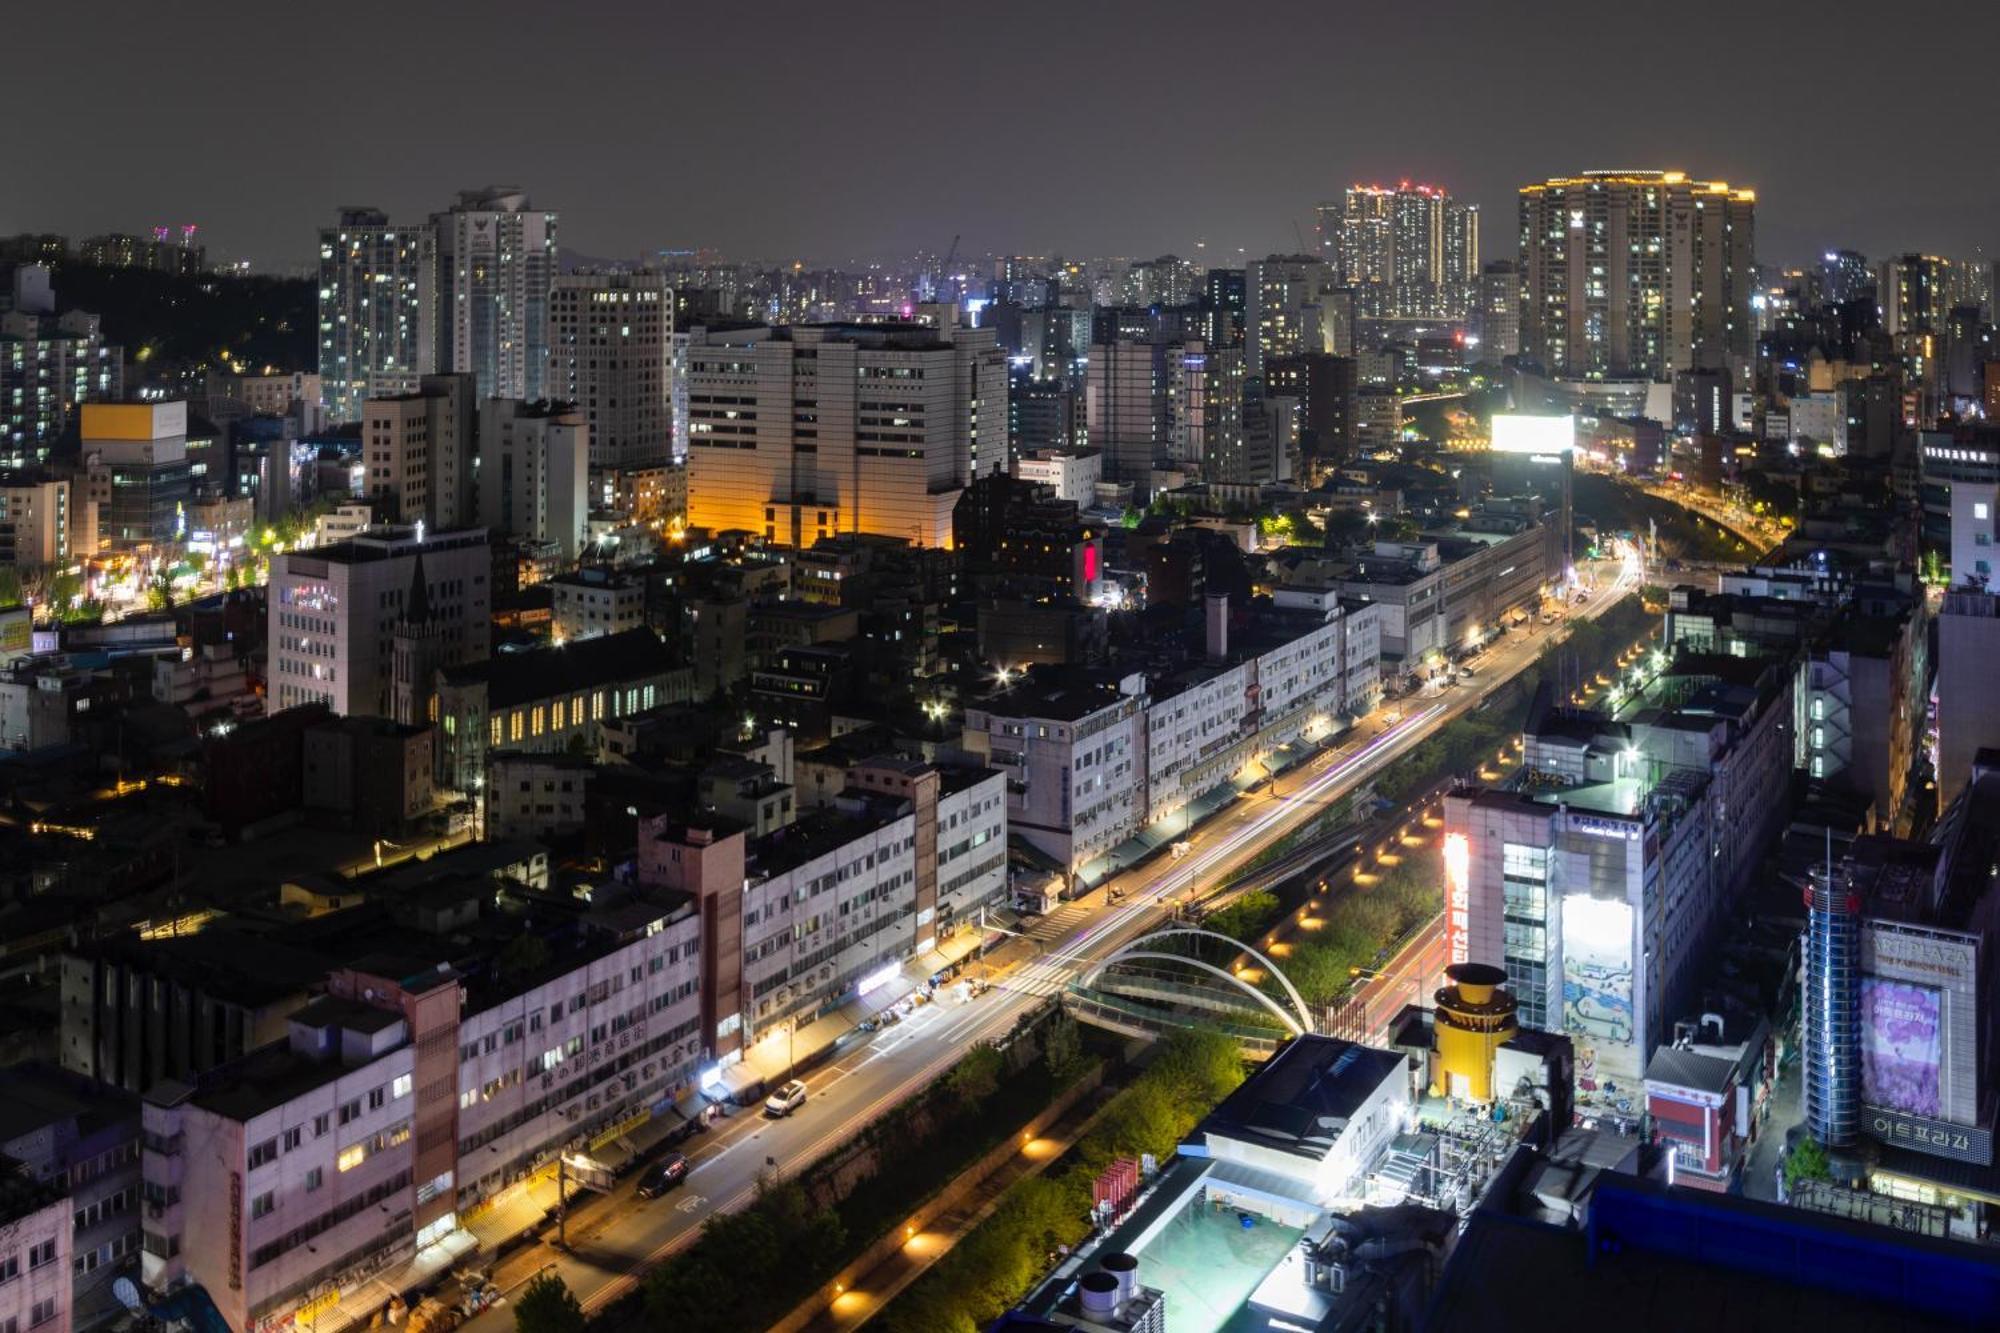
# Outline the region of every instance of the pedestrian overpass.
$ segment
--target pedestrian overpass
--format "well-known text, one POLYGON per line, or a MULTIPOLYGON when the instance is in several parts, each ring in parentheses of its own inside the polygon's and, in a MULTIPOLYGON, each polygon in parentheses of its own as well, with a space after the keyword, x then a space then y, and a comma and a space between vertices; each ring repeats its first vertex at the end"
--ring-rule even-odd
POLYGON ((1175 1028, 1206 1028, 1231 1034, 1251 1057, 1266 1057, 1293 1037, 1317 1030, 1311 1009, 1275 962, 1259 950, 1227 935, 1193 926, 1173 924, 1136 939, 1087 968, 1068 986, 1063 1003, 1078 1020, 1127 1036, 1151 1037, 1175 1028))

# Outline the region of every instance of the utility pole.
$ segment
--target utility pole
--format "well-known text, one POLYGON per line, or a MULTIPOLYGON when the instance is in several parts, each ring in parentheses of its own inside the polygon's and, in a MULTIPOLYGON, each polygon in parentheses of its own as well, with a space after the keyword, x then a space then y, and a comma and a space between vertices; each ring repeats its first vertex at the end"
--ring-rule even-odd
POLYGON ((558 1151, 558 1193, 557 1210, 558 1232, 557 1248, 567 1253, 566 1226, 566 1152, 558 1151))

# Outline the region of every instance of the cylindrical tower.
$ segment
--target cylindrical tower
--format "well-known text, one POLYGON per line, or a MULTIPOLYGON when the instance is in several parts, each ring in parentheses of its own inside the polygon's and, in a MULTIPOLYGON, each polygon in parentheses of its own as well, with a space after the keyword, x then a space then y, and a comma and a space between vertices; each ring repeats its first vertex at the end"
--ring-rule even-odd
POLYGON ((1468 962, 1450 965, 1445 972, 1450 984, 1436 992, 1433 1024, 1437 1093, 1481 1103, 1495 1101, 1494 1062, 1496 1049, 1517 1034, 1516 999, 1502 988, 1507 979, 1504 969, 1488 964, 1468 962))
POLYGON ((1859 1112, 1858 980, 1860 920, 1859 900, 1830 868, 1814 873, 1804 896, 1808 911, 1802 1003, 1804 1038, 1803 1059, 1806 1122, 1809 1134, 1825 1148, 1849 1147, 1856 1137, 1859 1112))

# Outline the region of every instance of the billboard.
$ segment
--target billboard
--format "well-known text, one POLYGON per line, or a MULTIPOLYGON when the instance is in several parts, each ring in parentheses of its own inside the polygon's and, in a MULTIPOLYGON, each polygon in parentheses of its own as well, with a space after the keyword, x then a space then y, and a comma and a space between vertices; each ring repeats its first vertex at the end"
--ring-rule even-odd
POLYGON ((1624 900, 1596 898, 1586 894, 1565 895, 1562 905, 1563 989, 1564 1030, 1580 1040, 1597 1044, 1629 1045, 1636 1040, 1632 954, 1632 908, 1624 900))
POLYGON ((1543 416, 1513 413, 1496 413, 1492 420, 1490 448, 1496 453, 1545 456, 1552 460, 1562 452, 1575 448, 1575 422, 1570 416, 1543 416))
POLYGON ((1942 1045, 1940 990, 1916 983, 1871 976, 1862 978, 1860 988, 1862 1100, 1867 1106, 1930 1119, 1941 1115, 1940 1080, 1942 1045))
POLYGON ((1443 856, 1446 874, 1448 959, 1452 963, 1468 962, 1470 849, 1468 836, 1461 832, 1446 832, 1443 841, 1443 856))

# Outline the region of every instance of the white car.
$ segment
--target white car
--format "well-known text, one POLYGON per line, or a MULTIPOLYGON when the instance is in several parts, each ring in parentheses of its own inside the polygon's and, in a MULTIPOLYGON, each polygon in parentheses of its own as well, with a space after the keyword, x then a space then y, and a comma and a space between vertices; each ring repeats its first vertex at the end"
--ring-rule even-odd
POLYGON ((783 1085, 768 1097, 764 1107, 765 1114, 773 1118, 782 1118, 788 1116, 807 1101, 808 1089, 802 1081, 792 1080, 783 1085))

